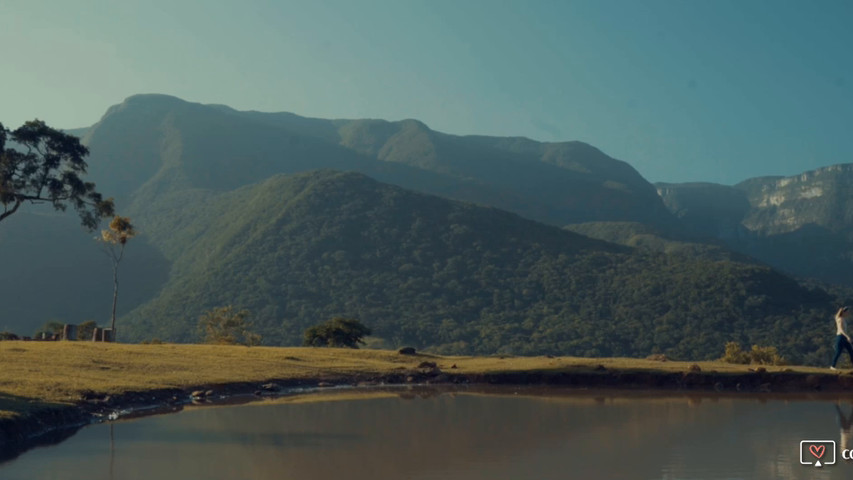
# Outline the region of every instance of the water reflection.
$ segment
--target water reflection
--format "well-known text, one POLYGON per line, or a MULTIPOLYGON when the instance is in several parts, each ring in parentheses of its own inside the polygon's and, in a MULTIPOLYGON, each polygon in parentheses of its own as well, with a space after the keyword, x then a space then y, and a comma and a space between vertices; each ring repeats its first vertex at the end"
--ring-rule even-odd
POLYGON ((115 462, 114 432, 114 427, 115 425, 111 423, 109 426, 109 433, 110 449, 109 472, 109 479, 114 480, 115 478, 114 468, 115 462))
POLYGON ((413 391, 397 396, 357 400, 199 408, 176 414, 87 428, 61 445, 32 451, 0 467, 1 479, 149 479, 205 478, 210 479, 348 478, 353 480, 395 478, 429 479, 610 478, 640 479, 745 478, 850 478, 853 466, 843 462, 820 469, 800 465, 798 446, 801 439, 836 439, 841 431, 839 444, 850 445, 853 407, 824 401, 797 401, 699 396, 665 397, 579 393, 545 396, 520 394, 489 396, 466 393, 437 395, 433 392, 413 391))
POLYGON ((836 403, 835 406, 836 412, 836 416, 840 430, 840 438, 839 445, 841 450, 851 449, 851 440, 853 437, 853 406, 851 406, 850 413, 849 415, 845 415, 842 411, 840 403, 836 403))

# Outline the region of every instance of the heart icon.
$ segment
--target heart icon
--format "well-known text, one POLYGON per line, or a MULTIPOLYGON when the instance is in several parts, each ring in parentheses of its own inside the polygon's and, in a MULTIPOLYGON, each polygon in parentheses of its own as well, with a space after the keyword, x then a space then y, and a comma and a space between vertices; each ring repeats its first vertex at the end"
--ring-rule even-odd
POLYGON ((809 446, 809 450, 812 455, 818 459, 823 458, 821 457, 825 454, 826 446, 824 445, 814 445, 814 444, 809 446))

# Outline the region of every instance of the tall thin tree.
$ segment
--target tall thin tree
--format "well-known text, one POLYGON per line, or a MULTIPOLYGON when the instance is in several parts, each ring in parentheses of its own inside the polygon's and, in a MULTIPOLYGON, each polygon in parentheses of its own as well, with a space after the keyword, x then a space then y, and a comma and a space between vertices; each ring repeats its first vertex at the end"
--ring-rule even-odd
POLYGON ((131 223, 128 217, 115 216, 110 223, 108 229, 102 230, 100 240, 112 262, 113 270, 114 290, 111 317, 111 330, 114 341, 116 337, 115 325, 118 291, 118 267, 123 258, 124 253, 127 242, 137 234, 135 228, 131 223))

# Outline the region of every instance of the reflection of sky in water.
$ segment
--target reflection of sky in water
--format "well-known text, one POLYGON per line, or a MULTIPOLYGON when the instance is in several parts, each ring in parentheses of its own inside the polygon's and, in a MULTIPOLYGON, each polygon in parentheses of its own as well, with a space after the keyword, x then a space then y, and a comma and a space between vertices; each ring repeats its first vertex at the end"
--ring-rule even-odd
MULTIPOLYGON (((156 442, 162 444, 185 444, 196 443, 202 445, 230 445, 234 444, 241 445, 251 445, 272 446, 286 448, 300 448, 317 447, 324 448, 332 446, 336 448, 363 439, 362 436, 351 434, 329 434, 308 432, 266 433, 261 433, 214 431, 199 429, 190 429, 171 433, 167 436, 158 436, 156 442)), ((131 439, 133 434, 128 432, 124 432, 126 436, 130 433, 131 439)))
POLYGON ((799 465, 799 440, 806 439, 840 440, 843 423, 849 420, 851 405, 843 404, 841 417, 832 401, 757 400, 753 398, 592 396, 587 394, 555 397, 455 395, 447 394, 426 399, 375 398, 367 400, 194 409, 177 414, 116 423, 113 427, 114 448, 110 467, 110 425, 90 426, 58 446, 33 450, 0 467, 0 479, 109 479, 111 467, 114 479, 277 479, 282 478, 341 479, 534 479, 599 478, 654 479, 755 478, 762 479, 851 478, 853 466, 842 461, 821 470, 799 465))

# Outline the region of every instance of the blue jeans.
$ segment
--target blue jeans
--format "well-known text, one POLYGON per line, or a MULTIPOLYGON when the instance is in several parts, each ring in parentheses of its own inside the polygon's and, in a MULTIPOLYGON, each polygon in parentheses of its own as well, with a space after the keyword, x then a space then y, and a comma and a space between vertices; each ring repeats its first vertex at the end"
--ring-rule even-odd
POLYGON ((837 335, 836 339, 835 348, 835 354, 833 359, 832 366, 835 367, 842 353, 842 349, 846 350, 851 359, 851 363, 853 363, 853 347, 846 337, 842 335, 837 335))

